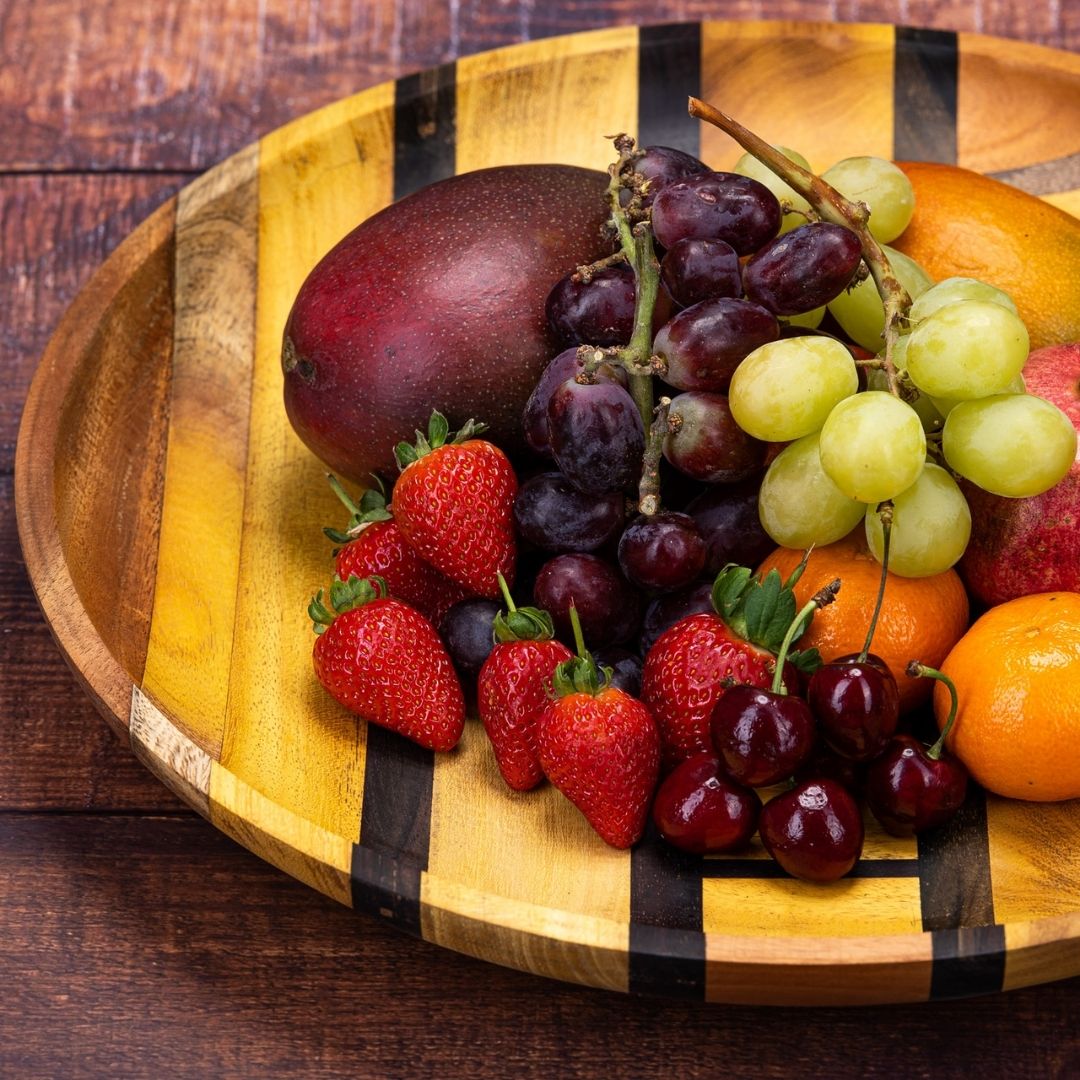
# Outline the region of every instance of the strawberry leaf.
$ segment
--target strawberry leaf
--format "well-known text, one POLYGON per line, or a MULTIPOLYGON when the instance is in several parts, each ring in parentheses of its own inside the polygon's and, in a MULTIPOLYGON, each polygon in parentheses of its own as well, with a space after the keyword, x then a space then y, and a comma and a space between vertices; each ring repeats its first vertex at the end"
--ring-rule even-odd
POLYGON ((778 571, 774 569, 768 573, 763 581, 754 581, 747 590, 743 606, 743 615, 749 640, 774 652, 778 650, 787 630, 796 614, 796 605, 793 593, 785 587, 778 571))
POLYGON ((718 614, 727 622, 736 614, 752 577, 752 573, 748 568, 728 563, 721 569, 714 582, 712 593, 712 603, 718 614))
POLYGON ((445 416, 437 410, 433 410, 429 421, 428 432, 428 440, 431 450, 445 445, 449 434, 449 424, 445 416))
POLYGON ((822 666, 823 662, 819 650, 815 647, 796 651, 789 654, 787 659, 800 671, 808 675, 812 674, 822 666))

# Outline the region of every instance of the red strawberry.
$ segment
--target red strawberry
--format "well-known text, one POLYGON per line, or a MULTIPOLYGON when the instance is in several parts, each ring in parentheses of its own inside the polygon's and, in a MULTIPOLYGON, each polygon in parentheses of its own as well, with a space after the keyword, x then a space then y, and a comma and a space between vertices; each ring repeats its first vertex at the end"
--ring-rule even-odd
MULTIPOLYGON (((658 638, 645 659, 642 677, 642 699, 651 711, 660 732, 665 772, 696 753, 713 750, 710 733, 711 713, 727 685, 744 684, 769 688, 775 671, 776 653, 796 613, 793 585, 803 570, 797 569, 785 583, 774 569, 762 582, 744 567, 726 566, 717 577, 713 590, 713 603, 717 613, 694 614, 678 621, 658 638)), ((784 683, 791 691, 797 689, 797 668, 785 664, 784 683)), ((806 653, 792 655, 791 660, 801 665, 814 665, 817 650, 806 653)))
POLYGON ((522 791, 536 787, 545 777, 538 758, 536 721, 549 703, 552 678, 557 666, 574 656, 566 646, 552 639, 554 631, 550 614, 535 608, 516 608, 508 590, 503 587, 508 613, 495 618, 494 631, 497 642, 480 671, 478 681, 478 712, 494 750, 497 763, 503 778, 512 789, 522 791))
POLYGON ((480 596, 499 597, 498 572, 512 582, 516 555, 512 512, 518 479, 504 453, 492 443, 472 437, 484 429, 470 421, 451 439, 446 419, 436 411, 431 416, 427 438, 418 431, 416 446, 401 442, 394 451, 402 472, 395 486, 393 501, 394 515, 407 541, 422 557, 454 581, 480 596))
POLYGON ((313 652, 315 673, 324 687, 342 705, 370 721, 397 732, 427 748, 448 751, 458 743, 464 727, 464 705, 462 691, 448 655, 434 628, 418 611, 403 602, 385 596, 386 583, 377 577, 362 580, 354 577, 345 582, 336 579, 330 590, 330 608, 324 605, 321 589, 308 608, 317 636, 313 652))
POLYGON ((345 532, 327 528, 323 531, 330 539, 343 545, 336 553, 336 576, 346 582, 351 575, 362 578, 379 576, 385 579, 391 595, 413 606, 436 626, 451 606, 469 595, 466 589, 446 577, 423 559, 405 539, 386 502, 381 480, 375 477, 378 487, 366 490, 358 506, 344 490, 335 477, 329 476, 332 488, 350 512, 350 522, 345 532))
POLYGON ((580 655, 559 665, 553 678, 557 699, 547 706, 538 721, 538 748, 541 765, 551 782, 576 805, 599 835, 614 848, 628 848, 642 836, 659 773, 660 747, 658 731, 648 709, 633 697, 609 685, 610 668, 600 672, 582 644, 575 609, 571 609, 580 655))

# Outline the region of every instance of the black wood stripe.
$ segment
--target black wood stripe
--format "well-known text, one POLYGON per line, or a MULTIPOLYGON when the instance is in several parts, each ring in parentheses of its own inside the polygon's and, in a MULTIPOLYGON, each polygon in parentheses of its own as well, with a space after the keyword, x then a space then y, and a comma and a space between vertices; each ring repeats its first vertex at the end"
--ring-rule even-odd
POLYGON ((958 55, 957 34, 950 31, 898 27, 895 34, 894 97, 894 158, 901 160, 921 160, 955 164, 957 153, 956 125, 957 121, 958 55))
POLYGON ((696 156, 700 154, 700 123, 687 114, 687 97, 700 94, 701 52, 701 33, 699 23, 681 23, 644 27, 640 28, 638 73, 639 93, 638 120, 638 145, 643 146, 658 144, 673 147, 696 156))
POLYGON ((351 880, 353 908, 386 917, 410 932, 420 934, 420 880, 428 862, 434 761, 434 752, 425 749, 388 730, 369 723, 367 733, 366 761, 359 841, 353 848, 351 880))
POLYGON ((401 198, 432 182, 454 175, 456 151, 456 66, 452 63, 396 80, 395 89, 394 124, 394 199, 401 198))
MULTIPOLYGON (((771 859, 724 858, 703 860, 700 869, 702 877, 720 879, 757 879, 761 880, 784 878, 789 876, 780 865, 771 859)), ((862 858, 845 880, 851 878, 914 878, 920 875, 919 862, 914 858, 896 858, 872 859, 862 858)))
POLYGON ((672 995, 704 1000, 705 988, 705 942, 702 925, 701 859, 680 852, 662 840, 650 821, 645 837, 631 852, 631 871, 629 987, 632 993, 672 995))
POLYGON ((1080 151, 1062 157, 1017 168, 990 173, 989 176, 1017 187, 1031 194, 1042 195, 1061 193, 1080 189, 1080 151))
POLYGON ((932 935, 932 964, 930 995, 931 1000, 971 996, 1001 991, 1003 985, 1006 955, 1004 927, 995 925, 935 931, 932 935))

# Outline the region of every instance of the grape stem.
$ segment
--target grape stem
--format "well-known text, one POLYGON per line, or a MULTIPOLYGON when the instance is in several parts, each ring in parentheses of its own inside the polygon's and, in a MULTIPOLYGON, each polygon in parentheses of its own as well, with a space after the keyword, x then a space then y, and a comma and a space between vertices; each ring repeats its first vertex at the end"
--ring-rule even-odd
POLYGON ((841 587, 841 579, 834 579, 815 593, 789 625, 778 652, 770 691, 775 694, 787 694, 783 679, 784 666, 792 643, 803 633, 810 618, 816 609, 826 606, 834 601, 841 587))
POLYGON ((946 739, 951 730, 956 718, 958 710, 958 695, 954 684, 951 679, 942 672, 914 660, 907 665, 906 673, 910 678, 929 677, 944 683, 950 694, 950 711, 938 739, 927 751, 927 756, 933 760, 937 760, 941 757, 946 739))
POLYGON ((642 515, 651 516, 659 512, 661 506, 659 466, 665 439, 672 429, 671 421, 676 417, 669 417, 671 399, 665 396, 660 399, 654 411, 654 415, 648 433, 639 490, 639 502, 638 509, 642 515))
POLYGON ((890 544, 893 515, 893 504, 891 500, 887 500, 878 505, 877 510, 882 526, 883 536, 883 545, 880 580, 875 605, 869 625, 866 640, 858 657, 859 663, 864 663, 869 653, 883 603, 887 581, 890 544))
POLYGON ((889 392, 898 397, 902 397, 899 377, 893 359, 895 344, 911 304, 911 298, 893 270, 881 246, 868 229, 869 209, 865 203, 850 201, 822 179, 792 161, 758 136, 718 109, 691 95, 688 108, 689 115, 718 127, 771 170, 810 203, 823 220, 851 229, 859 238, 863 256, 882 300, 885 315, 884 336, 885 346, 883 367, 886 373, 889 392))

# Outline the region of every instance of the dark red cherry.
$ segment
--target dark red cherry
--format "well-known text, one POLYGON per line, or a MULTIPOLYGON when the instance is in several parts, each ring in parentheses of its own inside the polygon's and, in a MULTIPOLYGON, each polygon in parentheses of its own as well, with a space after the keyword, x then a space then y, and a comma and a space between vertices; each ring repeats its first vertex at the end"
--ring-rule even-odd
POLYGON ((936 758, 915 738, 905 733, 893 738, 880 756, 871 763, 867 772, 865 794, 870 810, 886 831, 895 836, 905 837, 943 824, 953 816, 966 799, 968 774, 964 765, 955 757, 942 755, 936 758))
POLYGON ((729 775, 738 782, 754 787, 775 783, 790 777, 812 752, 817 738, 815 720, 806 702, 799 697, 747 685, 737 685, 725 691, 718 700, 711 717, 712 741, 729 775))
POLYGON ((820 667, 809 680, 807 696, 811 709, 818 720, 823 739, 840 755, 859 761, 867 761, 879 754, 897 728, 899 717, 899 695, 895 679, 880 659, 868 657, 861 662, 857 655, 837 659, 820 667))
POLYGON ((855 798, 837 782, 826 779, 804 781, 791 790, 781 793, 765 804, 759 817, 759 833, 767 851, 788 874, 804 880, 822 882, 837 880, 850 872, 861 856, 864 836, 862 816, 855 798))
POLYGON ((825 743, 819 740, 810 756, 795 772, 795 780, 800 781, 825 778, 835 781, 855 796, 861 796, 865 789, 867 765, 840 755, 825 743))
POLYGON ((711 854, 734 851, 746 847, 756 828, 762 801, 757 793, 732 781, 724 772, 720 759, 712 753, 701 752, 682 762, 666 777, 657 792, 653 806, 653 819, 662 837, 676 848, 695 854, 711 854))

